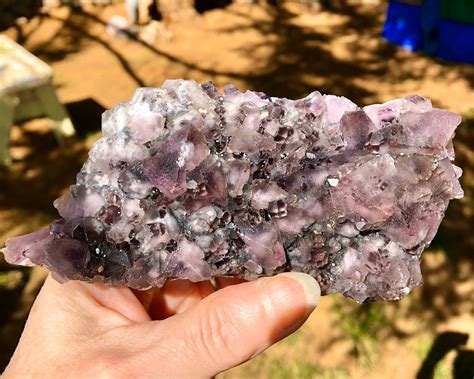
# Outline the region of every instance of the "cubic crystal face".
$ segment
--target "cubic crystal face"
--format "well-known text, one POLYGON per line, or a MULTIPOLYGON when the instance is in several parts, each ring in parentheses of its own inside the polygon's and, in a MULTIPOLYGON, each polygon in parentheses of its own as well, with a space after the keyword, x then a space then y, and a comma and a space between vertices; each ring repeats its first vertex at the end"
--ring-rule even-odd
POLYGON ((415 96, 360 108, 347 99, 314 92, 300 100, 273 98, 258 92, 240 92, 233 86, 227 86, 221 95, 212 83, 200 84, 189 80, 169 80, 159 89, 139 88, 129 103, 121 103, 103 115, 103 137, 93 147, 69 194, 58 199, 54 203, 61 217, 46 230, 8 240, 3 252, 8 262, 17 264, 46 266, 60 280, 76 279, 126 285, 140 289, 162 286, 168 278, 178 278, 199 281, 219 276, 232 276, 250 279, 292 270, 306 272, 319 280, 323 294, 339 292, 358 301, 400 299, 422 282, 419 262, 422 251, 434 237, 450 200, 464 196, 458 180, 462 170, 450 163, 454 158, 452 138, 461 118, 456 114, 433 108, 429 99, 415 96))

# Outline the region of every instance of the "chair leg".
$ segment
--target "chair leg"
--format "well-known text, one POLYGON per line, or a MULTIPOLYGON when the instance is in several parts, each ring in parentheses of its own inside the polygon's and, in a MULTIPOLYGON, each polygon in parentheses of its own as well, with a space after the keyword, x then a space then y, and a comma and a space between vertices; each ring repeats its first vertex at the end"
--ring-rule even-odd
POLYGON ((10 133, 14 118, 14 111, 19 101, 17 97, 8 96, 0 97, 0 165, 10 166, 11 162, 11 158, 9 152, 10 137, 10 133))
POLYGON ((63 104, 60 102, 52 85, 45 85, 35 89, 36 95, 43 107, 45 114, 50 118, 52 127, 59 143, 62 144, 66 139, 75 135, 75 130, 70 118, 63 104))

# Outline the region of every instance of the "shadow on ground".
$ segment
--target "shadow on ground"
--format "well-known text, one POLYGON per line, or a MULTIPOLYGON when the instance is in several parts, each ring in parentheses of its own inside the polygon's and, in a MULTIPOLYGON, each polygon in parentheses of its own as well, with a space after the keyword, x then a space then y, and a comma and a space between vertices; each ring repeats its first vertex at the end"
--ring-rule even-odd
POLYGON ((464 379, 474 377, 474 367, 473 363, 474 351, 466 350, 462 348, 468 341, 469 335, 456 332, 445 332, 438 335, 432 345, 417 374, 416 379, 433 379, 436 366, 450 351, 455 350, 456 354, 453 366, 453 379, 464 379))
MULTIPOLYGON (((263 36, 269 35, 277 37, 270 42, 264 41, 265 45, 272 48, 273 52, 262 69, 248 72, 207 68, 198 62, 187 60, 130 35, 131 40, 147 49, 158 58, 164 58, 171 64, 182 67, 190 72, 198 72, 210 78, 221 76, 245 82, 248 88, 265 92, 271 95, 295 98, 303 96, 317 88, 322 92, 346 96, 361 105, 380 101, 377 91, 364 86, 364 79, 382 78, 395 84, 410 81, 443 78, 448 74, 462 76, 474 87, 474 70, 462 65, 455 65, 426 58, 415 67, 410 63, 418 57, 400 54, 400 49, 387 43, 380 38, 380 28, 385 6, 374 6, 369 10, 342 2, 331 10, 344 18, 344 22, 331 27, 331 33, 312 27, 306 27, 294 21, 302 17, 301 9, 290 6, 285 2, 274 2, 277 4, 265 8, 270 17, 264 20, 241 8, 231 7, 225 8, 227 13, 246 21, 243 25, 223 27, 218 32, 230 36, 243 30, 251 29, 263 36), (349 37, 345 47, 350 55, 342 54, 332 44, 334 39, 349 37), (435 62, 438 68, 437 72, 428 77, 427 68, 435 62)), ((41 15, 39 19, 49 18, 58 21, 61 25, 52 40, 34 46, 32 52, 48 62, 64 59, 93 43, 100 44, 113 55, 137 86, 150 85, 153 79, 144 75, 126 59, 125 54, 113 45, 104 31, 106 21, 97 14, 84 10, 70 11, 65 19, 48 13, 41 15)), ((239 53, 252 57, 263 42, 250 41, 239 53)), ((208 7, 222 7, 221 0, 214 4, 206 3, 208 7)), ((20 35, 24 41, 31 35, 31 31, 20 35)))

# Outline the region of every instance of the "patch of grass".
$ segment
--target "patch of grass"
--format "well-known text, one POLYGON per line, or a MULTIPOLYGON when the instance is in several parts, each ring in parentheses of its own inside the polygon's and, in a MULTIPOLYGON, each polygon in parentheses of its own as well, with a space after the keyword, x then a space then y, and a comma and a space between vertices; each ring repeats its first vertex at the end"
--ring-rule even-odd
POLYGON ((217 375, 216 379, 222 379, 245 378, 258 378, 262 377, 262 373, 266 372, 266 362, 269 360, 268 353, 263 353, 250 361, 241 366, 222 373, 217 375))
POLYGON ((365 364, 370 367, 373 365, 373 360, 379 355, 378 342, 381 336, 380 334, 388 323, 384 305, 379 303, 365 303, 360 305, 346 298, 336 297, 332 307, 337 319, 337 324, 341 331, 344 338, 352 342, 352 353, 358 358, 363 358, 365 364))
POLYGON ((10 271, 4 272, 0 272, 0 289, 10 291, 15 289, 22 285, 24 278, 24 276, 22 272, 18 270, 12 270, 10 271))
POLYGON ((295 346, 298 342, 300 339, 301 335, 301 331, 299 331, 292 334, 281 341, 282 344, 289 346, 295 346))
POLYGON ((273 358, 270 362, 268 373, 268 377, 276 379, 309 379, 313 378, 324 379, 339 379, 346 378, 349 374, 348 370, 336 368, 325 369, 307 362, 295 360, 290 362, 280 358, 273 358))

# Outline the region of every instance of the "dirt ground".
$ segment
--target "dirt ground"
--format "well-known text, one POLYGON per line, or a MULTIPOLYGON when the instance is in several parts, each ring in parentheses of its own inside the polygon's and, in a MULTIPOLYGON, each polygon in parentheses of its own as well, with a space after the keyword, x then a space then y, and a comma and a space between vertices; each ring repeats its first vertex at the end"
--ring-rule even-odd
MULTIPOLYGON (((345 2, 333 9, 315 11, 295 1, 273 6, 262 4, 237 4, 167 23, 165 32, 152 45, 138 40, 117 39, 105 33, 105 25, 112 15, 125 15, 123 4, 104 7, 86 7, 80 12, 61 7, 5 32, 53 67, 59 96, 66 105, 78 131, 78 138, 66 148, 58 148, 45 119, 30 121, 13 127, 11 153, 14 161, 10 170, 0 171, 0 247, 8 237, 29 232, 44 226, 57 216, 51 202, 71 185, 91 145, 99 137, 100 114, 115 103, 129 99, 137 86, 159 86, 167 78, 188 78, 200 81, 212 80, 221 87, 230 82, 242 89, 261 90, 271 95, 297 98, 315 90, 345 96, 362 105, 416 93, 431 98, 436 106, 463 113, 464 121, 456 136, 457 163, 465 170, 462 182, 467 197, 452 204, 432 248, 424 254, 423 269, 425 284, 400 303, 358 305, 339 296, 324 297, 319 308, 300 331, 270 349, 255 360, 223 374, 221 378, 472 378, 474 366, 474 282, 473 274, 474 210, 474 66, 453 64, 410 53, 389 44, 379 37, 386 6, 359 1, 345 2)), ((0 262, 0 373, 10 357, 32 302, 44 276, 44 271, 17 269, 0 262)))

